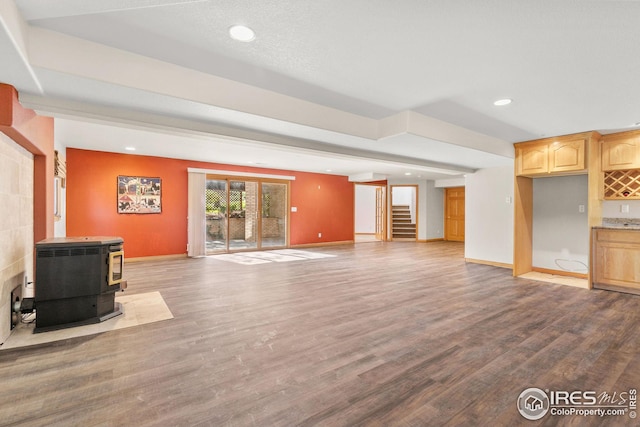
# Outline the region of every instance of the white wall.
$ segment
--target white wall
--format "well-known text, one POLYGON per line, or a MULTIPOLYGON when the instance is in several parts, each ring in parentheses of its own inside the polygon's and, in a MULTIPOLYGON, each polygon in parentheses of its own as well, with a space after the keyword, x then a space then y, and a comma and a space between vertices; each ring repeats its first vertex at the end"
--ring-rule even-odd
MULTIPOLYGON (((10 315, 11 290, 24 283, 25 274, 31 281, 33 277, 33 220, 33 180, 34 168, 33 155, 0 132, 0 219, 0 276, 0 344, 10 335, 10 315)), ((27 293, 23 288, 23 295, 26 297, 27 293)))
POLYGON ((425 205, 424 210, 426 213, 426 219, 425 239, 439 239, 444 237, 444 190, 441 188, 436 188, 436 182, 429 180, 424 184, 424 198, 421 194, 419 201, 424 200, 425 205))
POLYGON ((603 218, 640 218, 640 200, 604 200, 602 204, 602 214, 603 218), (622 213, 620 207, 623 205, 629 205, 629 213, 622 213))
POLYGON ((376 207, 376 186, 366 185, 355 185, 355 233, 375 233, 376 207))
POLYGON ((512 265, 513 259, 514 208, 513 203, 514 188, 513 165, 478 170, 476 173, 466 175, 465 205, 465 258, 512 265), (506 198, 510 198, 508 204, 506 198))
POLYGON ((533 180, 533 215, 532 262, 534 267, 582 273, 588 273, 589 233, 587 212, 588 194, 588 182, 587 175, 539 178, 533 180), (579 205, 584 206, 584 212, 579 212, 579 205))
POLYGON ((439 188, 458 187, 464 187, 466 183, 466 181, 464 177, 458 177, 456 178, 444 179, 440 179, 435 181, 435 187, 439 188))

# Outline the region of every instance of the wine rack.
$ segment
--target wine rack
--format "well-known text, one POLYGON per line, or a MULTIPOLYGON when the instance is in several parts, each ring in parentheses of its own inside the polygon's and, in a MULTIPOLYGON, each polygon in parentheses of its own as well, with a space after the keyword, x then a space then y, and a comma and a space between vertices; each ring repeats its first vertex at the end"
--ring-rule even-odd
POLYGON ((631 170, 621 170, 605 172, 604 179, 604 199, 640 199, 640 169, 633 169, 631 170))

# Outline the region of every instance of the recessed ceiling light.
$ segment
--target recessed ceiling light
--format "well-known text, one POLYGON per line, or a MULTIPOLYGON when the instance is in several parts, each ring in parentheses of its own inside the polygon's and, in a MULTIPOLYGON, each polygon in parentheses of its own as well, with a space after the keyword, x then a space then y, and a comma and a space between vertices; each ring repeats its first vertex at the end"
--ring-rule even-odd
POLYGON ((243 25, 235 25, 229 28, 229 34, 231 38, 238 41, 245 42, 249 42, 255 40, 255 32, 250 28, 243 25))
POLYGON ((332 169, 326 169, 326 172, 332 172, 332 169))
POLYGON ((124 148, 126 149, 124 150, 129 151, 135 151, 136 149, 135 147, 129 146, 124 148))
POLYGON ((496 106, 503 106, 508 105, 512 103, 512 99, 506 98, 504 99, 500 99, 495 101, 494 104, 496 106))
POLYGON ((410 176, 411 174, 411 172, 406 172, 405 174, 406 176, 410 176))

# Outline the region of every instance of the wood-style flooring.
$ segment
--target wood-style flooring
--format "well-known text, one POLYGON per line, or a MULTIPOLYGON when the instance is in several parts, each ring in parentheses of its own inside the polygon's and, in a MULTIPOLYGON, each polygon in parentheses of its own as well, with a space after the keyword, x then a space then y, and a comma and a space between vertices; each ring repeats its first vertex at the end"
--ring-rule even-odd
POLYGON ((130 293, 160 291, 175 319, 34 347, 0 352, 0 426, 400 426, 637 425, 637 419, 604 417, 549 416, 533 423, 522 418, 516 407, 517 396, 529 386, 552 390, 592 390, 619 394, 640 386, 640 296, 597 290, 593 291, 511 277, 511 270, 463 262, 463 244, 388 242, 304 249, 337 255, 333 258, 243 266, 207 258, 132 263, 124 266, 130 293))

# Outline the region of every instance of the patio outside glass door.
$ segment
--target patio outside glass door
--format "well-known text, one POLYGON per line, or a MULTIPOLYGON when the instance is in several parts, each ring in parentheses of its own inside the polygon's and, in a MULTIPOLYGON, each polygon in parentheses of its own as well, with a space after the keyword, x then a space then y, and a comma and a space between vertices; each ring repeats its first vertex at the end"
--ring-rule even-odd
POLYGON ((287 195, 288 185, 279 183, 269 183, 263 182, 261 186, 261 208, 262 213, 261 218, 261 247, 265 248, 272 247, 282 247, 286 246, 287 216, 288 210, 287 195))
POLYGON ((206 247, 207 253, 222 251, 227 251, 227 209, 228 203, 227 184, 227 180, 206 179, 205 196, 206 222, 205 230, 206 232, 206 247))
POLYGON ((258 183, 250 181, 230 181, 229 204, 228 232, 229 238, 229 250, 254 249, 258 247, 259 240, 257 231, 258 225, 258 183))
POLYGON ((286 247, 287 243, 287 222, 288 204, 287 200, 288 188, 287 184, 225 179, 221 178, 207 177, 206 186, 206 245, 207 253, 248 250, 261 248, 286 247))

